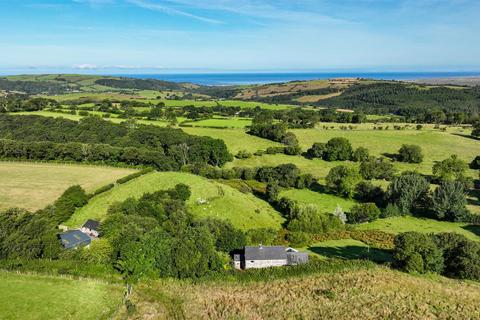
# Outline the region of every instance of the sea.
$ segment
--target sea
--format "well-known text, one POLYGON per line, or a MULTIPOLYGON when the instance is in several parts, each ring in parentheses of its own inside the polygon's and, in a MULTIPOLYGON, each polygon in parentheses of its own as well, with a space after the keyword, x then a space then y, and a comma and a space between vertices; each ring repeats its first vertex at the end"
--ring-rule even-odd
POLYGON ((258 84, 277 83, 295 81, 324 79, 339 78, 359 78, 381 80, 413 80, 424 79, 447 78, 480 77, 480 71, 478 72, 308 72, 262 73, 208 73, 146 74, 112 74, 110 75, 144 79, 155 79, 181 83, 186 82, 202 85, 217 86, 240 85, 258 84))

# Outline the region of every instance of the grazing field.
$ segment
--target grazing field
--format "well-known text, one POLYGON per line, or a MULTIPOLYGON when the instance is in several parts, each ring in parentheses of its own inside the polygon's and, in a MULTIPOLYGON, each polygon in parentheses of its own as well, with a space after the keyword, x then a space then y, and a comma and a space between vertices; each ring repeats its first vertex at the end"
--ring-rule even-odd
POLYGON ((217 139, 222 139, 226 144, 230 152, 234 154, 241 150, 246 150, 252 153, 260 149, 264 150, 269 147, 274 146, 281 146, 281 143, 274 142, 254 136, 248 134, 242 129, 225 129, 203 128, 193 128, 185 127, 181 129, 189 134, 201 136, 208 136, 217 139))
POLYGON ((454 154, 468 163, 470 163, 479 152, 479 142, 467 137, 461 136, 461 134, 468 135, 469 133, 454 129, 444 132, 427 128, 422 130, 392 130, 373 130, 368 123, 355 130, 323 130, 318 127, 315 129, 299 129, 291 130, 298 138, 301 146, 305 150, 311 147, 314 142, 326 142, 332 138, 337 137, 344 137, 350 140, 354 148, 362 146, 368 148, 371 154, 378 156, 387 154, 396 154, 403 144, 416 144, 422 147, 424 155, 424 161, 420 164, 412 164, 396 163, 395 166, 401 170, 417 170, 422 173, 431 174, 431 169, 435 161, 440 161, 454 154))
POLYGON ((121 168, 79 165, 10 162, 0 162, 0 209, 4 209, 12 207, 19 207, 31 210, 36 210, 44 207, 56 200, 68 187, 78 184, 85 188, 89 193, 100 187, 116 180, 133 172, 135 170, 121 168))
POLYGON ((88 219, 104 219, 110 205, 117 201, 123 201, 130 197, 139 198, 145 193, 169 189, 180 183, 189 185, 193 194, 188 202, 190 210, 198 217, 212 217, 230 220, 237 228, 246 229, 266 227, 279 228, 283 220, 278 212, 267 203, 250 194, 244 194, 234 188, 197 176, 185 173, 169 172, 154 172, 115 187, 111 190, 94 197, 86 206, 78 210, 66 224, 67 226, 76 227, 82 224, 88 219))
POLYGON ((313 191, 306 189, 291 189, 281 193, 280 196, 295 200, 303 204, 312 204, 316 206, 321 212, 326 213, 333 213, 338 204, 344 211, 349 211, 352 206, 356 204, 356 200, 347 199, 340 197, 334 195, 321 193, 313 191))
POLYGON ((7 320, 20 319, 24 320, 43 319, 76 319, 80 320, 101 319, 110 319, 121 303, 123 292, 123 286, 103 283, 97 280, 75 279, 35 275, 17 274, 0 271, 0 319, 7 320))
POLYGON ((351 239, 342 239, 340 240, 331 240, 311 245, 307 249, 308 252, 317 256, 323 259, 331 258, 348 259, 365 259, 377 262, 389 262, 393 259, 389 251, 373 248, 360 241, 351 239))
POLYGON ((455 233, 461 234, 472 240, 480 241, 480 226, 475 226, 464 223, 449 222, 408 216, 404 216, 402 217, 394 217, 383 219, 379 219, 370 223, 365 223, 358 226, 357 228, 361 230, 379 230, 390 233, 396 234, 404 232, 413 231, 427 233, 456 232, 455 233))
POLYGON ((427 277, 413 276, 388 269, 384 267, 372 267, 362 269, 335 271, 300 277, 284 279, 242 283, 221 281, 194 284, 190 282, 160 281, 139 286, 131 298, 138 308, 132 318, 193 319, 353 319, 480 319, 480 284, 463 282, 436 276, 427 277))
POLYGON ((194 127, 215 127, 236 128, 244 128, 251 125, 252 122, 251 119, 245 118, 214 118, 210 119, 196 121, 185 121, 184 123, 194 127))

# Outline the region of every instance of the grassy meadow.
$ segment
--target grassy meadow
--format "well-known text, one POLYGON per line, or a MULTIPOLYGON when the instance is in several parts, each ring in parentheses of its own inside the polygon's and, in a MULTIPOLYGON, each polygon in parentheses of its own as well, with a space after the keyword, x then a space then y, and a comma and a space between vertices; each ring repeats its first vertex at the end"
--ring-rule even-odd
POLYGON ((77 211, 65 225, 72 227, 77 227, 84 223, 86 219, 104 219, 111 204, 117 201, 123 201, 129 197, 138 198, 144 194, 160 190, 165 190, 173 187, 177 184, 182 183, 189 185, 193 194, 187 204, 196 217, 212 217, 229 220, 237 227, 244 230, 248 229, 266 227, 279 228, 283 220, 278 212, 273 209, 268 203, 255 197, 251 194, 245 194, 231 187, 197 176, 185 173, 171 172, 154 172, 120 185, 91 199, 87 205, 77 211))
POLYGON ((361 241, 350 239, 342 239, 338 240, 330 240, 315 244, 310 245, 307 249, 308 253, 316 256, 322 259, 334 258, 341 259, 365 259, 377 262, 391 262, 392 258, 391 253, 385 250, 382 250, 370 247, 361 241))
POLYGON ((343 198, 335 195, 329 194, 320 193, 306 189, 292 189, 281 192, 280 196, 295 200, 303 204, 313 204, 318 208, 320 212, 327 213, 333 213, 338 204, 344 211, 348 211, 357 203, 355 200, 343 198))
POLYGON ((383 219, 379 219, 369 223, 360 224, 357 228, 360 230, 379 230, 390 233, 395 234, 409 231, 413 231, 425 233, 431 233, 454 232, 463 235, 472 240, 480 241, 480 226, 467 225, 466 223, 441 221, 423 218, 418 218, 410 216, 403 216, 401 217, 394 217, 383 219))
POLYGON ((41 209, 56 200, 68 187, 78 184, 85 188, 88 192, 92 192, 98 188, 114 181, 135 171, 134 170, 122 168, 94 166, 62 164, 33 163, 25 162, 0 162, 0 209, 5 209, 13 207, 19 207, 31 210, 41 209))
POLYGON ((480 285, 476 283, 463 282, 436 276, 426 277, 418 277, 380 267, 368 267, 289 278, 254 282, 215 281, 198 283, 174 281, 158 281, 139 286, 132 297, 137 309, 131 319, 138 319, 146 317, 164 319, 356 319, 474 319, 480 317, 480 285))
POLYGON ((123 286, 103 283, 97 280, 77 279, 62 277, 45 276, 29 274, 20 274, 0 271, 0 319, 11 320, 20 319, 24 320, 59 319, 76 319, 80 320, 101 319, 110 319, 121 303, 123 294, 123 286))

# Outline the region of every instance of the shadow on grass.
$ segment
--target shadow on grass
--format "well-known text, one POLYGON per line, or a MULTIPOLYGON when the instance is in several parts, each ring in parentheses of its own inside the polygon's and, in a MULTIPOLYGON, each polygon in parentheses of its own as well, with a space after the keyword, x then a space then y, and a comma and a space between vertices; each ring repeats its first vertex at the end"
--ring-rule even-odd
POLYGON ((479 141, 480 139, 477 138, 470 135, 458 133, 452 133, 452 135, 459 136, 465 138, 471 139, 472 140, 479 141))
POLYGON ((467 225, 462 227, 463 229, 468 231, 480 237, 480 225, 467 225))
POLYGON ((337 258, 349 260, 356 259, 363 259, 372 261, 377 263, 392 262, 392 254, 390 250, 387 250, 350 245, 351 246, 337 247, 310 247, 309 250, 315 253, 328 258, 337 258))

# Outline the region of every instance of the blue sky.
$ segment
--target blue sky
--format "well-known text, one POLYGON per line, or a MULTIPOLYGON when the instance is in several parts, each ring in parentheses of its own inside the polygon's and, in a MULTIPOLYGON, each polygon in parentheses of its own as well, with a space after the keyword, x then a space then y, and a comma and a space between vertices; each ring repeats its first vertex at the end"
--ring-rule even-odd
POLYGON ((139 72, 220 71, 294 70, 325 71, 357 70, 380 71, 422 71, 480 71, 480 1, 476 0, 215 0, 208 1, 192 0, 0 0, 0 73, 61 71, 134 73, 139 72))

